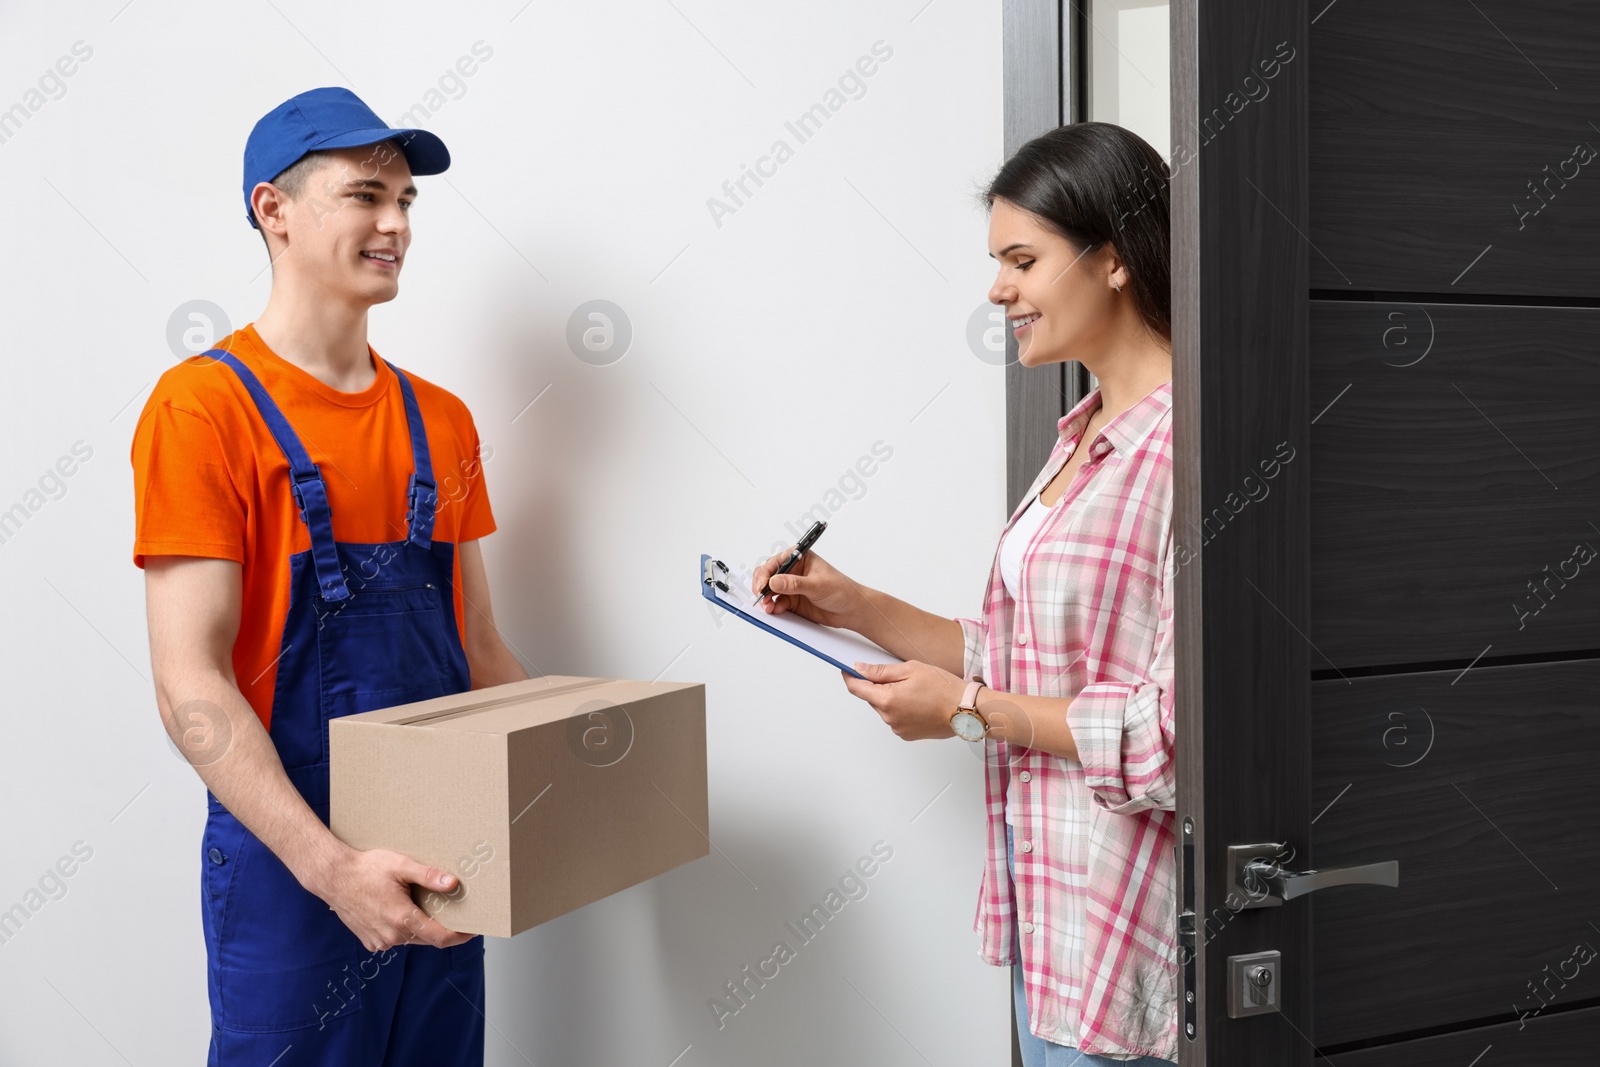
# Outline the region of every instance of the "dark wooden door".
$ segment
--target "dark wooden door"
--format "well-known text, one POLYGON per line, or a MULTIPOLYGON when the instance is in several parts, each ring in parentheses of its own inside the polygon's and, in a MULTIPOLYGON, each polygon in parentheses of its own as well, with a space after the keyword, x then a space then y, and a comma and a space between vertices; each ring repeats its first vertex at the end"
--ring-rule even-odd
POLYGON ((1194 843, 1182 896, 1194 912, 1193 1036, 1183 1063, 1302 1065, 1320 1057, 1352 1067, 1600 1064, 1600 516, 1600 111, 1600 9, 1577 0, 1311 0, 1176 0, 1173 6, 1175 405, 1180 540, 1178 724, 1182 752, 1180 813, 1194 843), (1332 886, 1273 907, 1233 907, 1228 846, 1280 842, 1287 872, 1399 861, 1398 887, 1332 886), (1229 957, 1277 951, 1276 1012, 1229 1017, 1229 957))

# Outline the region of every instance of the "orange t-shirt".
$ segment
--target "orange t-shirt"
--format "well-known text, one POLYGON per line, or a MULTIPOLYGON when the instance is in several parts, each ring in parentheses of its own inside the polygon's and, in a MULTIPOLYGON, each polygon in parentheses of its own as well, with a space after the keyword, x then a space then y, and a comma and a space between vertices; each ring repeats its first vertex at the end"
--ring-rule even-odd
MULTIPOLYGON (((140 415, 132 443, 136 529, 133 563, 142 568, 148 554, 229 558, 242 564, 241 621, 231 660, 239 687, 265 726, 269 726, 278 657, 290 600, 290 555, 310 549, 309 533, 290 494, 288 462, 237 373, 214 357, 194 356, 164 372, 140 415)), ((407 486, 414 468, 402 393, 394 371, 377 359, 375 383, 361 392, 342 393, 270 351, 251 324, 218 342, 256 374, 318 467, 327 490, 336 541, 373 544, 406 538, 407 486)), ((483 537, 496 529, 483 477, 478 434, 468 408, 456 396, 408 371, 426 430, 438 496, 433 538, 458 544, 483 537)), ((455 559, 454 600, 458 631, 466 642, 458 549, 455 559)))

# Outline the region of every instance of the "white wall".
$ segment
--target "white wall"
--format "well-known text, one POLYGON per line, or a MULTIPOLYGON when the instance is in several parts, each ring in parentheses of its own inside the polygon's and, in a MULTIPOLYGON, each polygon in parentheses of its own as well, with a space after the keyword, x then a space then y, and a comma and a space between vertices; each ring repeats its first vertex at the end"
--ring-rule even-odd
POLYGON ((1089 117, 1093 120, 1116 123, 1138 134, 1166 159, 1171 159, 1169 50, 1170 12, 1168 0, 1091 0, 1089 117))
POLYGON ((493 52, 427 122, 456 159, 446 176, 423 178, 401 297, 372 313, 371 340, 382 355, 459 393, 494 452, 486 477, 501 530, 484 542, 498 618, 531 670, 707 683, 713 855, 489 949, 490 1064, 1000 1064, 1008 1047, 1008 972, 981 964, 972 930, 983 842, 980 764, 959 742, 903 744, 824 666, 734 620, 714 620, 689 579, 702 549, 753 562, 881 440, 893 455, 838 509, 818 550, 857 578, 944 614, 975 614, 1004 512, 1003 369, 971 351, 966 332, 992 278, 975 190, 1001 162, 1000 4, 826 1, 795 7, 694 0, 564 3, 326 5, 297 0, 247 5, 108 0, 92 5, 7 5, 0 12, 0 110, 20 102, 30 114, 0 145, 0 198, 8 207, 0 264, 1 332, 10 380, 0 434, 0 506, 41 504, 0 546, 6 743, 0 750, 0 910, 25 900, 49 866, 81 840, 93 854, 0 950, 0 1063, 145 1064, 200 1062, 208 1029, 198 887, 204 787, 161 732, 151 690, 141 573, 132 566, 130 436, 152 382, 175 361, 169 320, 191 300, 212 301, 236 327, 257 317, 269 293, 263 246, 242 218, 240 159, 250 125, 284 98, 316 85, 348 84, 393 123, 480 41, 493 52), (706 1004, 882 838, 895 856, 854 902, 721 1031, 706 1004), (604 367, 578 360, 564 339, 569 315, 592 298, 620 305, 634 330, 626 356, 604 367), (893 54, 805 145, 784 129, 880 39, 893 54), (719 226, 705 203, 782 137, 795 156, 719 226), (46 496, 27 495, 78 441, 93 454, 46 496), (93 52, 68 79, 31 86, 79 41, 93 52))

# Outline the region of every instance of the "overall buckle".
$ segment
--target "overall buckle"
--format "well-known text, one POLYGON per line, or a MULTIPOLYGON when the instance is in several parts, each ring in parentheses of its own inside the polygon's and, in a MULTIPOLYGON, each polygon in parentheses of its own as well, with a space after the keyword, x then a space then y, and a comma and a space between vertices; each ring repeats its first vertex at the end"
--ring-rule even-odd
POLYGON ((431 480, 419 478, 414 472, 408 486, 408 510, 406 514, 408 525, 408 539, 423 547, 429 547, 436 512, 437 494, 436 486, 431 480))

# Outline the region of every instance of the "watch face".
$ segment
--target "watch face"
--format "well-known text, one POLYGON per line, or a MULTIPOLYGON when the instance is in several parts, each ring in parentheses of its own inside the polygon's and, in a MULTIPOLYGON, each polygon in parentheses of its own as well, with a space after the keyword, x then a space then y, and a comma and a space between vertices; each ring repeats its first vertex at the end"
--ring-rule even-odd
POLYGON ((970 711, 960 710, 955 713, 950 720, 953 729, 957 736, 967 741, 972 742, 983 740, 985 732, 981 720, 970 711))

